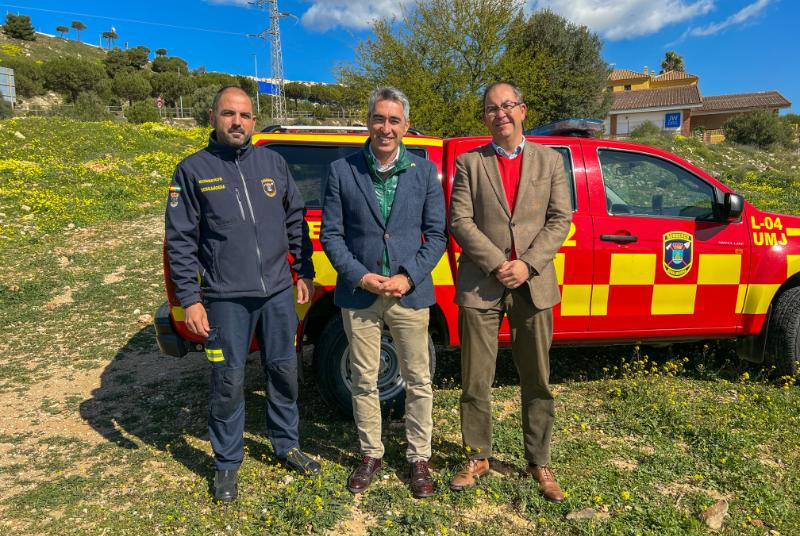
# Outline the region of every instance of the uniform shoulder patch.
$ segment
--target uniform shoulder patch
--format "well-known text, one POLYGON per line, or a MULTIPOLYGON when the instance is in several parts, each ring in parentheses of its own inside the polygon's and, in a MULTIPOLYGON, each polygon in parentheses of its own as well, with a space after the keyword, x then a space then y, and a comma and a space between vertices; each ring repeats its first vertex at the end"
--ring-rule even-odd
POLYGON ((261 181, 263 190, 265 194, 269 197, 274 197, 277 193, 277 188, 274 179, 270 178, 262 178, 261 181))

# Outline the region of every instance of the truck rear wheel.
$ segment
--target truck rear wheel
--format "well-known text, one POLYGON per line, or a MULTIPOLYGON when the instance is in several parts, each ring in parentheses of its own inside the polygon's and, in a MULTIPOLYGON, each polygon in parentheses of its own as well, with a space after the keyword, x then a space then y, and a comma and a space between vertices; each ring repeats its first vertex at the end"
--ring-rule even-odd
MULTIPOLYGON (((348 419, 353 417, 349 363, 349 343, 345 333, 341 316, 337 315, 331 319, 323 331, 317 344, 314 349, 313 364, 314 378, 323 400, 348 419)), ((401 376, 397 352, 390 333, 385 329, 381 342, 380 363, 378 375, 378 386, 382 415, 387 416, 401 417, 404 413, 405 395, 405 383, 401 376)), ((431 378, 435 370, 435 348, 429 334, 428 337, 431 378)))
POLYGON ((768 364, 774 365, 780 375, 796 376, 799 370, 800 352, 800 287, 795 287, 782 293, 773 305, 767 334, 766 349, 768 364))

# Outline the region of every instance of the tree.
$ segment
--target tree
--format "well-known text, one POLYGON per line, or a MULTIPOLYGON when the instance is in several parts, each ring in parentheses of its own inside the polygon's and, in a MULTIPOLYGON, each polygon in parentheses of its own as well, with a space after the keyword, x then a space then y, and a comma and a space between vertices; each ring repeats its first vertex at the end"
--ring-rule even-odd
POLYGON ((156 56, 160 57, 162 56, 166 56, 167 54, 167 49, 163 48, 159 48, 155 50, 155 52, 156 56))
POLYGON ((128 71, 141 70, 148 62, 149 49, 143 46, 137 46, 125 51, 115 48, 107 52, 102 61, 110 77, 115 77, 120 71, 128 71))
POLYGON ((56 32, 60 33, 62 38, 65 38, 65 34, 69 32, 69 27, 61 25, 60 25, 56 27, 56 32))
POLYGON ((44 94, 45 92, 43 84, 43 73, 41 65, 37 63, 33 60, 23 56, 15 57, 4 57, 0 66, 6 67, 14 70, 16 93, 21 96, 27 98, 44 94))
POLYGON ((793 135, 792 128, 787 121, 781 119, 775 111, 766 109, 757 109, 733 116, 722 126, 727 141, 766 148, 778 144, 788 146, 792 145, 793 135))
POLYGON ((83 30, 87 29, 87 26, 81 21, 76 20, 71 22, 71 28, 75 30, 77 34, 77 41, 80 43, 81 39, 80 35, 83 30))
POLYGON ((188 65, 186 61, 181 58, 177 57, 157 56, 152 63, 152 70, 155 72, 170 72, 184 74, 188 74, 188 65))
POLYGON ((199 126, 209 126, 209 113, 215 94, 224 86, 218 85, 209 85, 197 88, 192 94, 192 115, 197 122, 199 126))
POLYGON ((70 102, 74 102, 81 92, 89 91, 106 79, 106 75, 101 65, 90 61, 66 57, 49 60, 42 65, 45 88, 65 94, 70 102))
POLYGON ((152 86, 142 73, 136 72, 124 71, 117 74, 112 81, 112 89, 114 94, 121 98, 128 100, 129 105, 132 105, 134 101, 138 101, 143 100, 149 97, 152 91, 152 86))
POLYGON ((661 73, 673 71, 685 72, 684 59, 676 52, 671 50, 665 53, 665 57, 661 64, 661 73))
POLYGON ((108 111, 104 102, 96 93, 89 91, 81 93, 74 101, 74 106, 68 115, 82 121, 104 121, 112 119, 111 115, 108 111))
POLYGON ((307 99, 308 91, 308 86, 297 82, 289 82, 284 85, 284 94, 286 98, 292 100, 294 103, 294 108, 297 109, 297 103, 298 99, 307 99))
POLYGON ((159 112, 152 101, 147 101, 143 100, 130 105, 125 111, 125 117, 130 123, 139 124, 147 122, 161 122, 161 117, 159 112))
POLYGON ((175 72, 156 73, 151 77, 150 82, 153 89, 152 95, 157 96, 162 96, 168 105, 175 106, 180 96, 191 94, 194 89, 193 81, 188 76, 181 76, 175 72))
POLYGON ((516 20, 508 32, 507 49, 501 60, 502 78, 515 83, 522 91, 528 108, 526 126, 533 126, 571 117, 605 118, 613 96, 605 91, 610 67, 601 56, 602 40, 585 26, 579 26, 549 10, 542 10, 534 13, 526 21, 521 17, 516 20))
POLYGON ((3 29, 4 34, 12 38, 29 41, 35 41, 36 37, 35 32, 30 20, 30 17, 25 15, 15 15, 11 13, 6 13, 6 20, 3 29))
POLYGON ((143 69, 149 61, 150 48, 140 45, 131 48, 125 51, 127 55, 130 66, 138 70, 143 69))
POLYGON ((404 90, 413 104, 412 113, 414 125, 434 135, 452 136, 482 132, 482 124, 479 118, 480 104, 477 97, 486 85, 498 79, 500 74, 499 63, 505 50, 505 40, 509 27, 521 15, 523 2, 519 0, 432 0, 424 2, 419 0, 403 13, 400 21, 380 20, 373 24, 373 36, 357 44, 355 64, 341 67, 336 75, 340 82, 363 94, 379 85, 392 85, 404 90))
POLYGON ((114 45, 115 40, 119 38, 119 35, 113 30, 110 31, 102 32, 101 37, 107 41, 107 48, 111 49, 114 45))

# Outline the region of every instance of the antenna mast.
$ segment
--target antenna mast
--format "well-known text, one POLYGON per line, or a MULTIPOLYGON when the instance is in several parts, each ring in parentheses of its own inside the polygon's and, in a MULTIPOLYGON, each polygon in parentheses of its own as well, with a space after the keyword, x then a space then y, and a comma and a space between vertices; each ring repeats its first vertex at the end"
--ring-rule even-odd
POLYGON ((261 9, 269 10, 269 28, 257 36, 264 39, 268 34, 270 45, 270 75, 274 89, 272 96, 272 107, 271 111, 273 120, 280 121, 286 119, 286 103, 284 91, 284 82, 282 52, 280 30, 280 18, 291 15, 286 12, 281 12, 278 8, 278 0, 254 0, 251 4, 261 9))

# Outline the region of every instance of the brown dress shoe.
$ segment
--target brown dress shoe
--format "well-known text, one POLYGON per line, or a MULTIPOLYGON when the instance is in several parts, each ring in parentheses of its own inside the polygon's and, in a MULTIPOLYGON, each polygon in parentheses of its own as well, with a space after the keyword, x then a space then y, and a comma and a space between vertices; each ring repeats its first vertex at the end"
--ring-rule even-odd
POLYGON ((545 499, 558 503, 563 502, 565 498, 552 470, 549 466, 541 465, 529 464, 527 468, 527 472, 538 481, 540 490, 545 499))
POLYGON ((490 467, 488 459, 472 459, 468 460, 464 468, 451 479, 450 486, 453 491, 462 491, 468 488, 474 487, 476 483, 475 478, 485 475, 489 471, 490 467))
POLYGON ((360 493, 367 489, 371 483, 373 477, 378 471, 382 465, 382 460, 378 458, 374 458, 369 456, 364 456, 360 464, 350 475, 348 479, 348 490, 353 493, 360 493))
POLYGON ((410 463, 410 487, 413 495, 418 498, 425 498, 433 496, 433 480, 430 474, 428 461, 422 460, 410 463))

